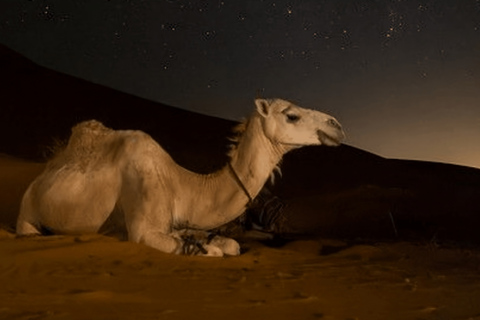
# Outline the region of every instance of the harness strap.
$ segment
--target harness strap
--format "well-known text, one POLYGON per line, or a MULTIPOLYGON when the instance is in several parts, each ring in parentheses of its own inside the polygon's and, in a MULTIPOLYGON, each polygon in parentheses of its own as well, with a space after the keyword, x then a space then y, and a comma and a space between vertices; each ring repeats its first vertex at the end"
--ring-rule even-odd
POLYGON ((238 185, 246 195, 247 196, 249 201, 248 202, 247 207, 249 207, 252 205, 253 201, 253 199, 237 174, 233 168, 230 162, 228 162, 228 167, 234 179, 238 185))

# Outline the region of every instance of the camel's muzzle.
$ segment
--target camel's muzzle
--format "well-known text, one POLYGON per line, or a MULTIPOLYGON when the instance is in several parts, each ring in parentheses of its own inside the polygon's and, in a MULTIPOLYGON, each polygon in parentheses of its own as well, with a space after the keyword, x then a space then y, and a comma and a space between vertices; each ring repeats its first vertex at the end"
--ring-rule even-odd
POLYGON ((341 134, 340 134, 336 137, 333 136, 328 134, 321 130, 317 130, 317 135, 320 142, 325 145, 330 146, 337 146, 341 144, 341 142, 344 138, 344 136, 343 131, 340 131, 341 134))

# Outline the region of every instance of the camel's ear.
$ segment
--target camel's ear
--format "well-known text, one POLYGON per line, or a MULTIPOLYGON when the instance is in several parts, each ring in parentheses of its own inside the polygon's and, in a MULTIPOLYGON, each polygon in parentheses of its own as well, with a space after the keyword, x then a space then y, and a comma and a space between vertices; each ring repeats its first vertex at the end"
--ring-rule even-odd
POLYGON ((270 104, 268 100, 264 99, 255 99, 255 102, 258 113, 264 117, 266 117, 269 115, 270 107, 269 109, 270 104))

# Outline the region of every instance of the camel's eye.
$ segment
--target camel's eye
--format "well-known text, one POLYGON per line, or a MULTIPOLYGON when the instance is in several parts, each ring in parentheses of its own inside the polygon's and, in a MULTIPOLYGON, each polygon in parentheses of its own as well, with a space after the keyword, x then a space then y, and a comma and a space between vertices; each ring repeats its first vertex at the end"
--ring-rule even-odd
POLYGON ((288 114, 286 115, 287 117, 287 122, 292 123, 293 123, 297 122, 300 118, 301 117, 295 114, 288 114))

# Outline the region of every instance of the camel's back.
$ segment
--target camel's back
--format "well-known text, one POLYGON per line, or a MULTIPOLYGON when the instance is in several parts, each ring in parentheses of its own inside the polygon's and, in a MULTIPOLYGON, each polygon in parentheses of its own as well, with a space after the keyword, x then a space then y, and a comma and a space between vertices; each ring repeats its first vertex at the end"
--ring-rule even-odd
POLYGON ((47 169, 55 170, 61 167, 70 166, 74 169, 82 171, 93 170, 106 166, 118 168, 133 159, 143 157, 144 153, 155 152, 157 157, 161 160, 169 161, 170 157, 149 135, 141 131, 131 130, 114 130, 106 127, 101 123, 95 120, 90 120, 80 123, 72 128, 72 134, 65 149, 58 153, 48 164, 47 169))

